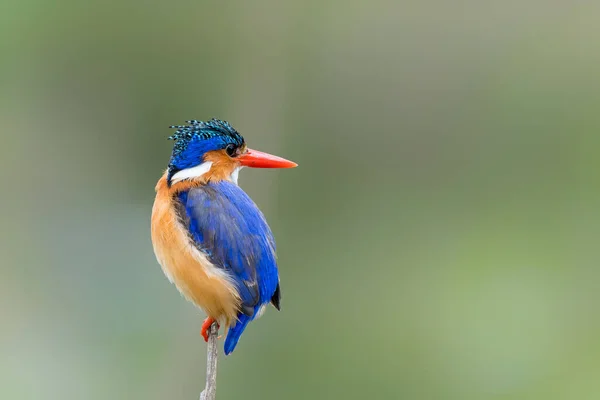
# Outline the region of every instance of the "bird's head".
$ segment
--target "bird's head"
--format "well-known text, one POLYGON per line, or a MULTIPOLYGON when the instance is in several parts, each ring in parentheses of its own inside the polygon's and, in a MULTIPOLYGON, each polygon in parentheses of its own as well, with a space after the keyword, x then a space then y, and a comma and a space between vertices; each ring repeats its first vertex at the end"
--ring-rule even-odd
POLYGON ((169 185, 185 180, 206 177, 217 179, 227 179, 237 183, 237 174, 242 167, 265 168, 294 168, 297 164, 279 157, 247 148, 243 137, 226 121, 213 119, 206 122, 194 120, 186 122, 190 125, 170 126, 177 130, 169 139, 174 140, 175 143, 167 171, 167 181, 169 185))

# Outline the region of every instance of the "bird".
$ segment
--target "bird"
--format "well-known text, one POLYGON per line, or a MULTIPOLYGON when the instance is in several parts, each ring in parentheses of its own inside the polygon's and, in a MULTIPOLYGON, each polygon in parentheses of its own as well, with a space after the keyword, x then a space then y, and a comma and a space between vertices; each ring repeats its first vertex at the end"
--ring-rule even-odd
POLYGON ((205 122, 196 120, 186 121, 187 125, 173 125, 174 133, 168 138, 175 142, 168 165, 155 187, 156 194, 151 217, 151 237, 155 256, 168 280, 175 285, 183 297, 201 309, 207 316, 202 325, 201 334, 207 342, 211 325, 216 322, 218 327, 224 327, 227 332, 224 344, 224 352, 227 356, 234 351, 242 334, 250 322, 262 315, 269 303, 280 311, 281 294, 274 236, 263 214, 252 200, 237 184, 241 168, 295 168, 297 164, 283 158, 248 148, 242 135, 227 122, 214 118, 205 122))

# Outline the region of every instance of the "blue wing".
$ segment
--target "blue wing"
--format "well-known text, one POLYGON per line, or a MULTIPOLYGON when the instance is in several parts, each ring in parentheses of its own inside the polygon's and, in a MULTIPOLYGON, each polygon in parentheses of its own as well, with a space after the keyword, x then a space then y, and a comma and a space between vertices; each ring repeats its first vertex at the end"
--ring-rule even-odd
POLYGON ((259 209, 246 193, 236 185, 228 181, 209 182, 209 183, 179 194, 181 206, 180 214, 198 248, 206 253, 214 265, 227 271, 234 280, 242 302, 238 323, 230 328, 225 345, 225 353, 231 353, 246 325, 254 316, 260 307, 270 301, 279 308, 279 280, 275 254, 275 243, 271 231, 259 209))

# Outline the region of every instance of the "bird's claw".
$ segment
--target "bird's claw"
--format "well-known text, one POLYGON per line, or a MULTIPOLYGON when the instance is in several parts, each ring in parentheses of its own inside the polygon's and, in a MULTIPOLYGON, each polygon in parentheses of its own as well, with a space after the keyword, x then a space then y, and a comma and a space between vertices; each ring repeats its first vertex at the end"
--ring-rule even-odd
MULTIPOLYGON (((211 329, 212 324, 216 322, 216 320, 210 317, 207 317, 204 321, 202 325, 201 332, 201 334, 206 342, 208 342, 210 329, 211 329)), ((219 324, 217 324, 217 328, 219 328, 219 324)))

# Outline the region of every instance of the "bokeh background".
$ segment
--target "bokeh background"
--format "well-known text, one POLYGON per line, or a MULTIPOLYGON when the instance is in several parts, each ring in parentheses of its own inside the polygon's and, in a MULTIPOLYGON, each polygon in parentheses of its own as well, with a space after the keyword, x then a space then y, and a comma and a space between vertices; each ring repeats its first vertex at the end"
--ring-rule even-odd
POLYGON ((0 96, 2 207, 0 238, 0 399, 197 399, 205 380, 205 345, 198 334, 203 316, 166 281, 154 257, 148 228, 155 183, 165 167, 171 150, 168 126, 190 119, 224 118, 240 130, 251 146, 299 162, 296 170, 274 171, 243 170, 239 182, 265 212, 278 241, 283 294, 283 312, 270 311, 247 330, 233 356, 219 359, 218 399, 600 399, 600 150, 600 3, 588 1, 371 1, 193 1, 185 2, 4 0, 0 8, 0 96))

